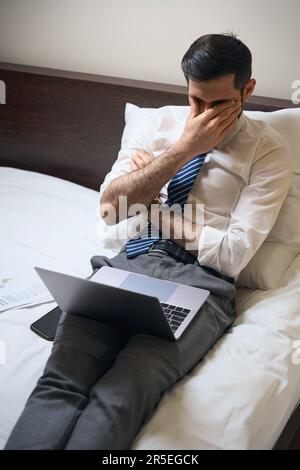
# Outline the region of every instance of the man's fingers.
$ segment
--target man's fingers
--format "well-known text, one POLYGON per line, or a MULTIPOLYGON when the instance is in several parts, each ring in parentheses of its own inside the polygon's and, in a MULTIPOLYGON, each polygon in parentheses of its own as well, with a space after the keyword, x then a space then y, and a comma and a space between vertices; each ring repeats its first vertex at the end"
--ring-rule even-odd
POLYGON ((142 164, 140 157, 138 152, 135 152, 132 157, 131 162, 131 166, 132 170, 136 170, 140 169, 140 168, 142 164))
POLYGON ((231 117, 231 119, 223 122, 221 126, 220 124, 219 131, 219 135, 222 134, 223 136, 224 132, 226 134, 230 129, 234 127, 235 123, 237 122, 238 116, 234 116, 236 117, 231 117))
POLYGON ((240 103, 236 103, 233 108, 228 108, 217 115, 213 120, 219 123, 223 122, 223 121, 231 118, 231 116, 235 115, 240 113, 242 109, 240 103))
POLYGON ((221 131, 219 135, 219 140, 223 140, 222 139, 234 126, 237 120, 237 115, 235 118, 229 121, 226 121, 226 125, 221 128, 220 127, 221 131))
POLYGON ((142 156, 140 154, 136 154, 134 157, 134 159, 135 163, 139 166, 143 166, 144 164, 144 160, 142 156))
POLYGON ((225 102, 217 105, 205 111, 200 115, 202 118, 204 123, 206 123, 213 119, 216 116, 222 112, 229 110, 229 111, 234 108, 236 103, 235 100, 229 100, 225 102))
POLYGON ((144 159, 147 163, 148 164, 153 160, 153 156, 149 154, 145 153, 144 153, 143 157, 144 159))
POLYGON ((139 169, 140 168, 136 165, 135 161, 131 161, 131 171, 135 171, 139 169))
POLYGON ((240 104, 238 104, 232 108, 229 108, 225 111, 219 114, 213 119, 210 121, 214 124, 218 126, 222 126, 223 123, 225 127, 227 122, 239 115, 242 110, 242 108, 240 104))
POLYGON ((136 151, 133 155, 131 160, 132 168, 136 169, 140 169, 143 168, 149 164, 152 159, 152 156, 143 151, 136 151))
POLYGON ((189 118, 194 118, 198 116, 201 112, 201 109, 199 101, 191 97, 189 97, 189 101, 191 106, 191 109, 189 118))
POLYGON ((138 156, 144 159, 151 161, 153 157, 149 154, 146 152, 142 150, 138 150, 133 153, 133 157, 138 156))
POLYGON ((221 132, 228 126, 235 122, 242 110, 242 109, 240 106, 239 108, 235 110, 225 119, 219 123, 218 127, 221 132))

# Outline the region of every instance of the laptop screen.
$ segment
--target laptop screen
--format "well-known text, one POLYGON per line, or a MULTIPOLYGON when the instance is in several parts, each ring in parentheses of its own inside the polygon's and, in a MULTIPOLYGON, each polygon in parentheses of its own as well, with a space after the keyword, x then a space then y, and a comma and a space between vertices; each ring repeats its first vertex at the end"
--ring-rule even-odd
POLYGON ((177 285, 170 282, 166 282, 159 279, 150 277, 146 277, 132 273, 134 274, 129 274, 126 278, 119 286, 121 288, 140 293, 156 297, 161 301, 166 301, 175 290, 177 287, 177 285))

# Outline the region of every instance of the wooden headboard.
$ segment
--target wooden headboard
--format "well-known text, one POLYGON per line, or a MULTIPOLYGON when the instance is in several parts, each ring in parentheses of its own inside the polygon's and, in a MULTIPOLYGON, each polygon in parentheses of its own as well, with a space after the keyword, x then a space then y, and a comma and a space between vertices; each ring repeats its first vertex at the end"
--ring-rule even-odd
MULTIPOLYGON (((6 86, 6 105, 0 105, 1 124, 0 129, 0 166, 10 166, 60 177, 93 189, 97 190, 116 158, 119 151, 124 124, 124 114, 126 102, 130 102, 142 107, 158 107, 168 105, 188 105, 187 87, 112 77, 62 71, 28 66, 0 63, 0 80, 4 81, 6 86)), ((273 111, 283 108, 294 107, 291 101, 253 96, 249 100, 245 109, 254 110, 273 111)))

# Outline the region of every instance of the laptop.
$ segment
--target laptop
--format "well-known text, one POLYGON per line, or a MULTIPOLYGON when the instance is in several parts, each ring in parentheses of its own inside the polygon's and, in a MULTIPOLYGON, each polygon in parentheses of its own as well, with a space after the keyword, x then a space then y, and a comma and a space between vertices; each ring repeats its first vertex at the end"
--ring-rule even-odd
POLYGON ((38 267, 34 268, 50 292, 62 311, 107 323, 117 328, 127 330, 132 333, 143 333, 161 337, 171 341, 178 340, 196 315, 201 313, 201 308, 210 294, 208 290, 189 286, 111 267, 104 266, 94 273, 89 279, 81 278, 38 267))

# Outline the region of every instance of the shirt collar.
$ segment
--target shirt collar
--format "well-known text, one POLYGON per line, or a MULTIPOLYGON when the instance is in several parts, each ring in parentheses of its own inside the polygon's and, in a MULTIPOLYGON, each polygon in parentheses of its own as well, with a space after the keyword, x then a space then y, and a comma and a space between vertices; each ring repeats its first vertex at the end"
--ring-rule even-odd
POLYGON ((214 147, 216 149, 220 150, 231 140, 235 137, 245 123, 246 119, 246 118, 243 112, 242 113, 240 117, 233 128, 219 143, 219 144, 214 147))

